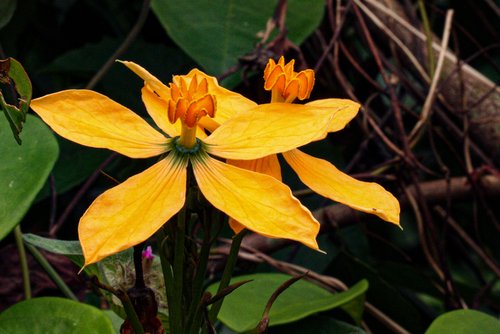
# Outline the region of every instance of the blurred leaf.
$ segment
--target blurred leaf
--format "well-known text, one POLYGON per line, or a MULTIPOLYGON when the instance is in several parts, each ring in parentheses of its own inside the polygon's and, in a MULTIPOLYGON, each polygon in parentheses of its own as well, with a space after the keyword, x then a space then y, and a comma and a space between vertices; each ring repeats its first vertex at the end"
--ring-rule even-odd
MULTIPOLYGON (((50 87, 46 89, 57 90, 66 89, 70 85, 75 85, 76 81, 81 88, 88 81, 89 81, 120 45, 124 41, 105 36, 99 43, 87 44, 80 48, 71 50, 60 56, 41 70, 45 74, 50 74, 56 77, 71 77, 72 81, 67 78, 65 87, 50 87)), ((120 60, 126 60, 135 62, 143 67, 167 85, 172 80, 172 75, 187 74, 195 65, 191 59, 182 51, 178 48, 168 47, 162 44, 151 44, 139 38, 120 56, 120 60)), ((145 108, 142 102, 140 89, 144 86, 144 81, 122 64, 116 63, 109 70, 95 89, 136 112, 140 114, 145 108)))
MULTIPOLYGON (((254 280, 235 290, 225 298, 218 317, 226 326, 237 332, 244 332, 252 330, 259 322, 265 307, 269 299, 279 286, 292 277, 282 274, 253 274, 235 277, 231 280, 231 284, 245 280, 254 280)), ((269 314, 270 326, 289 323, 306 317, 315 313, 335 308, 350 302, 365 292, 368 288, 368 282, 363 280, 348 290, 337 294, 333 294, 327 290, 305 280, 299 280, 281 294, 274 303, 269 314)), ((218 286, 217 282, 207 288, 212 294, 216 293, 218 286)))
POLYGON ((4 238, 22 219, 30 207, 35 197, 45 182, 58 156, 58 147, 57 142, 50 130, 41 120, 34 116, 28 115, 25 132, 23 136, 25 143, 21 146, 15 145, 12 139, 7 121, 0 118, 0 152, 0 204, 0 240, 4 238))
MULTIPOLYGON (((32 234, 28 233, 22 235, 25 242, 53 253, 63 255, 67 257, 76 264, 81 268, 85 263, 80 243, 79 241, 72 241, 62 240, 47 238, 32 234)), ((101 275, 98 268, 97 264, 92 264, 84 268, 84 271, 89 275, 96 274, 101 280, 101 275)))
POLYGON ((75 334, 82 333, 109 334, 114 333, 113 325, 109 317, 100 310, 92 306, 67 299, 52 297, 42 297, 23 301, 12 306, 0 314, 0 331, 7 333, 40 334, 38 333, 65 334, 70 333, 75 334))
POLYGON ((360 328, 341 321, 336 320, 332 318, 320 316, 311 316, 290 324, 276 326, 269 329, 268 334, 291 334, 295 333, 300 334, 306 333, 323 334, 366 334, 366 332, 360 328))
MULTIPOLYGON (((259 32, 265 30, 267 21, 273 14, 278 0, 256 0, 252 1, 238 0, 211 1, 201 0, 182 2, 163 0, 153 0, 151 5, 154 12, 169 35, 187 54, 200 64, 209 75, 218 76, 236 65, 239 57, 253 50, 255 44, 261 39, 255 35, 259 32)), ((297 1, 290 0, 287 5, 286 24, 288 31, 288 38, 297 45, 301 44, 319 25, 323 16, 324 0, 297 1)))
POLYGON ((11 105, 6 102, 0 89, 0 105, 8 120, 13 134, 19 145, 21 145, 21 140, 19 135, 23 128, 21 123, 26 121, 26 116, 32 96, 32 88, 29 78, 21 64, 13 58, 9 58, 5 60, 0 60, 0 82, 7 84, 12 86, 12 81, 14 90, 19 94, 19 107, 17 107, 17 102, 15 105, 11 105))
POLYGON ((340 280, 349 285, 362 279, 368 279, 370 287, 366 295, 366 300, 373 304, 397 323, 413 334, 423 333, 420 315, 414 307, 393 287, 383 280, 373 268, 344 252, 341 252, 333 262, 329 266, 325 273, 327 275, 339 278, 340 280))
MULTIPOLYGON (((360 327, 363 316, 365 305, 365 303, 366 297, 364 293, 363 294, 359 294, 356 298, 354 298, 350 301, 340 306, 340 308, 346 312, 355 322, 360 327)), ((368 281, 364 280, 360 282, 365 282, 367 287, 368 285, 368 281)), ((350 288, 353 289, 354 287, 350 288)))
POLYGON ((468 334, 472 333, 477 334, 495 334, 500 333, 500 322, 495 318, 482 312, 468 309, 457 310, 446 313, 437 318, 431 325, 425 333, 426 334, 468 334))
POLYGON ((110 319, 112 323, 116 334, 120 334, 120 328, 124 321, 124 320, 111 310, 102 310, 110 319))
POLYGON ((79 255, 83 256, 82 249, 79 241, 71 241, 61 240, 46 238, 32 234, 28 233, 23 234, 23 239, 30 244, 56 254, 67 255, 79 255))
POLYGON ((7 25, 10 20, 12 17, 15 11, 17 3, 17 0, 2 0, 0 3, 0 29, 7 25))

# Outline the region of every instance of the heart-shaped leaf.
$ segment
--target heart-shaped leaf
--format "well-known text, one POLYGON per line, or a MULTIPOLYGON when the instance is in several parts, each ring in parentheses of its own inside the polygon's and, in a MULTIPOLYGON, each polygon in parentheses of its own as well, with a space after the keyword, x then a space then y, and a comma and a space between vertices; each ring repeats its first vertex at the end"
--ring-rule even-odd
POLYGON ((467 334, 471 333, 478 334, 495 334, 500 333, 500 322, 495 318, 485 313, 475 310, 466 309, 462 310, 457 310, 445 313, 434 320, 432 324, 424 334, 467 334))
MULTIPOLYGON (((252 51, 255 44, 261 40, 256 34, 266 29, 266 23, 273 14, 279 0, 233 0, 213 1, 199 0, 185 1, 153 0, 151 5, 154 12, 169 35, 185 52, 204 68, 208 74, 218 76, 237 64, 238 58, 252 51)), ((310 0, 308 1, 288 1, 286 17, 287 36, 294 44, 299 45, 316 29, 322 20, 324 9, 324 0, 310 0)))
MULTIPOLYGON (((250 331, 259 323, 265 307, 269 299, 279 286, 292 277, 288 275, 264 273, 266 274, 254 274, 235 277, 231 280, 231 284, 246 280, 254 280, 241 286, 225 297, 224 302, 220 311, 218 317, 226 326, 239 333, 250 331)), ((337 294, 333 293, 303 279, 296 282, 282 293, 273 304, 269 314, 270 321, 269 326, 289 323, 306 317, 315 313, 332 309, 346 304, 364 294, 368 288, 368 282, 363 280, 358 283, 348 290, 337 294)), ((218 283, 209 286, 207 290, 215 295, 218 287, 218 283)))
POLYGON ((67 299, 52 297, 42 297, 26 300, 16 304, 6 310, 0 314, 0 333, 12 333, 35 334, 45 333, 58 334, 65 334, 69 333, 76 334, 80 333, 111 334, 115 333, 112 323, 108 316, 100 310, 92 306, 67 299))

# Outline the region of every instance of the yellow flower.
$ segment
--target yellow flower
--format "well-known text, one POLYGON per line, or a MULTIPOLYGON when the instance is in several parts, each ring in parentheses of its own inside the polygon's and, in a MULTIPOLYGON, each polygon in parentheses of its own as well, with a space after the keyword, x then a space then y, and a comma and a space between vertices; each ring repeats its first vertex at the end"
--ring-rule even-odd
POLYGON ((212 157, 243 160, 257 159, 296 148, 323 136, 337 108, 318 106, 306 108, 292 107, 285 111, 280 104, 257 105, 241 96, 220 87, 215 79, 195 69, 185 76, 175 76, 169 88, 141 67, 131 62, 123 62, 146 82, 141 94, 149 114, 158 126, 167 136, 157 131, 133 112, 99 93, 86 90, 71 90, 54 93, 32 101, 31 107, 52 129, 63 137, 86 146, 110 149, 132 158, 162 157, 150 168, 100 195, 87 210, 79 224, 79 237, 87 265, 135 245, 147 239, 185 205, 187 168, 190 163, 197 183, 207 200, 249 229, 267 237, 296 240, 314 249, 319 249, 315 239, 320 225, 292 194, 287 186, 270 176, 238 168, 222 162, 212 157), (208 129, 211 133, 208 137, 203 129, 208 129))
MULTIPOLYGON (((396 198, 379 185, 375 183, 359 181, 343 173, 330 163, 324 160, 313 157, 296 149, 282 152, 284 158, 297 174, 303 183, 318 194, 333 200, 347 205, 354 209, 376 215, 389 222, 399 225, 400 206, 396 198)), ((320 107, 329 107, 339 111, 335 113, 326 132, 317 139, 326 137, 327 132, 334 132, 343 129, 349 121, 353 119, 359 110, 360 105, 351 100, 339 99, 329 99, 319 100, 300 105, 291 104, 297 97, 301 100, 309 98, 314 82, 314 70, 307 70, 297 73, 293 71, 294 60, 285 65, 283 56, 276 64, 271 58, 264 72, 265 83, 264 88, 272 92, 272 103, 268 106, 276 106, 271 109, 293 110, 320 107)), ((274 154, 269 156, 255 160, 230 160, 226 162, 232 165, 270 175, 281 181, 281 169, 277 156, 274 154)), ((235 232, 242 230, 243 226, 232 218, 229 223, 235 232)))

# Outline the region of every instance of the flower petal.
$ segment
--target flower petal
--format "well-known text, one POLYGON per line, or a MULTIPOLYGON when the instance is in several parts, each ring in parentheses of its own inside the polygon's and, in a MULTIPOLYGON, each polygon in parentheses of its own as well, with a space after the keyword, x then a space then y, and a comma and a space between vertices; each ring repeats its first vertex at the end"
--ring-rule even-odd
POLYGON ((105 192, 96 199, 81 219, 78 229, 79 237, 85 258, 85 266, 98 261, 108 256, 143 242, 152 235, 175 214, 181 209, 185 202, 187 166, 187 159, 177 159, 173 153, 169 155, 145 171, 130 178, 123 183, 105 192))
POLYGON ((170 123, 167 112, 168 108, 168 102, 162 99, 151 90, 149 85, 145 85, 141 90, 142 94, 142 98, 147 110, 149 114, 153 119, 156 124, 167 134, 172 137, 180 136, 181 128, 181 123, 177 122, 174 124, 170 123))
POLYGON ((204 196, 217 208, 223 211, 249 229, 264 236, 274 238, 284 238, 298 241, 311 248, 318 250, 318 246, 315 238, 319 231, 319 224, 313 217, 309 210, 302 205, 297 199, 292 196, 291 191, 286 185, 269 176, 237 168, 221 162, 206 155, 191 160, 195 177, 204 196))
MULTIPOLYGON (((239 168, 271 176, 280 181, 282 180, 281 167, 277 156, 278 155, 275 154, 262 158, 254 160, 231 160, 229 159, 225 162, 228 164, 239 168)), ((244 226, 231 217, 229 217, 228 223, 235 233, 237 234, 246 227, 244 226)))
POLYGON ((89 90, 67 90, 45 96, 31 101, 31 108, 56 132, 63 137, 82 145, 99 148, 107 148, 132 158, 145 158, 159 155, 167 151, 166 145, 169 141, 166 137, 154 129, 145 121, 130 110, 105 96, 89 90))
POLYGON ((141 66, 129 61, 119 61, 129 68, 131 70, 145 81, 147 85, 149 85, 151 90, 156 93, 160 97, 166 101, 171 98, 170 89, 167 85, 163 84, 161 81, 151 74, 141 66))
POLYGON ((359 181, 343 173, 327 161, 310 156, 296 149, 288 152, 282 153, 286 160, 298 175, 302 182, 314 191, 323 196, 347 205, 354 209, 369 213, 374 214, 389 222, 399 225, 399 220, 400 208, 398 200, 390 193, 378 184, 359 181))
POLYGON ((208 152, 217 156, 228 159, 243 160, 255 159, 276 153, 284 152, 304 145, 323 135, 338 108, 282 103, 272 103, 258 106, 247 111, 234 116, 224 123, 203 142, 210 145, 207 148, 208 152))
POLYGON ((278 158, 276 154, 271 155, 266 157, 253 160, 235 160, 227 159, 226 163, 239 168, 264 174, 271 176, 280 181, 282 180, 281 171, 281 167, 278 158))
POLYGON ((357 114, 361 106, 361 105, 351 100, 347 99, 335 99, 326 99, 313 101, 305 104, 308 106, 328 107, 335 108, 339 108, 338 112, 334 116, 331 121, 327 131, 320 139, 323 139, 330 132, 334 132, 342 130, 357 114))

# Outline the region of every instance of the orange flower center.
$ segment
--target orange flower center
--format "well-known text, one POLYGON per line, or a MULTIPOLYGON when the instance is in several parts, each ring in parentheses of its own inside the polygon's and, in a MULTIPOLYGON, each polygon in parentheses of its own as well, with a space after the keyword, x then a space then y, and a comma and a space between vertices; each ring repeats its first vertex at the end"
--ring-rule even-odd
POLYGON ((305 70, 298 73, 293 71, 294 63, 294 59, 285 65, 284 57, 281 57, 277 64, 271 58, 269 61, 264 72, 265 83, 264 88, 269 91, 272 91, 272 102, 281 102, 290 103, 297 98, 301 100, 308 99, 314 85, 314 71, 310 69, 305 70))
POLYGON ((196 129, 199 119, 205 116, 214 117, 216 110, 216 96, 208 93, 208 83, 205 77, 199 83, 196 74, 188 84, 183 76, 175 76, 172 83, 170 85, 171 97, 168 101, 168 117, 170 122, 173 123, 180 119, 182 126, 181 133, 178 144, 189 149, 196 145, 196 129))

